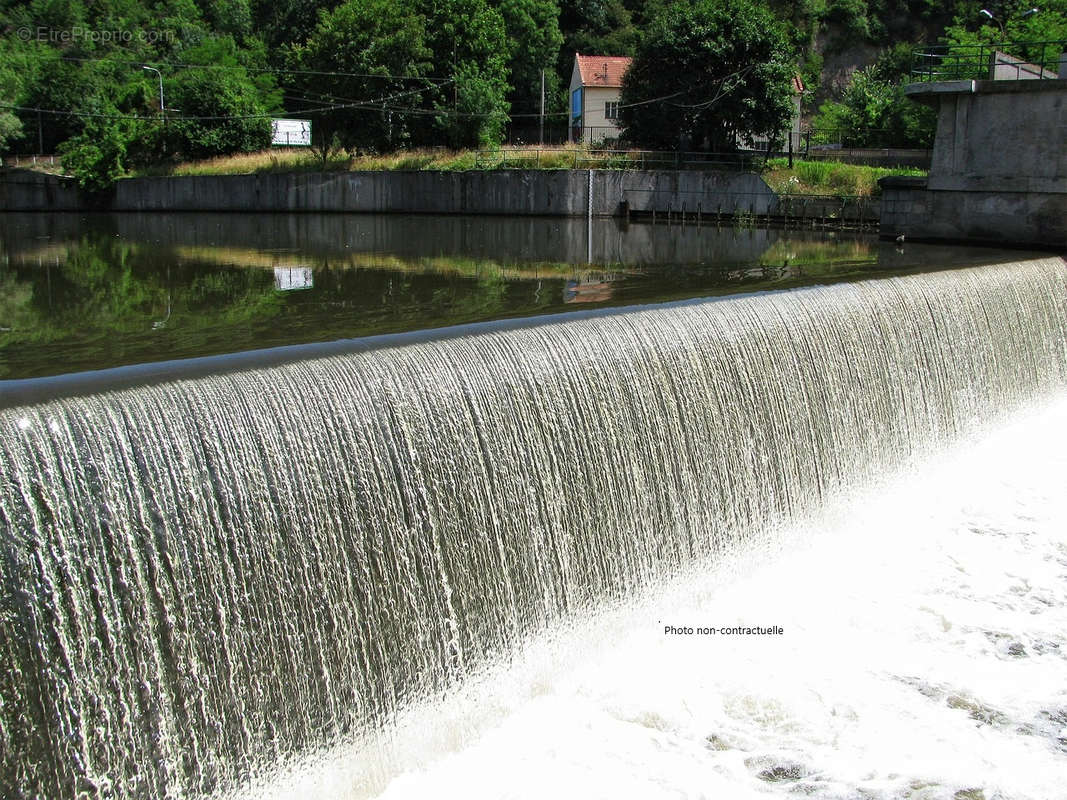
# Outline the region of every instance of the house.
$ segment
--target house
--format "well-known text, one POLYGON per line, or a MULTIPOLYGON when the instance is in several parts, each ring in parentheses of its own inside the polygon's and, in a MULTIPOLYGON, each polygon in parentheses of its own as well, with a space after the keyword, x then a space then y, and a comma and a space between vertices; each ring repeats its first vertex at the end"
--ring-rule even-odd
POLYGON ((570 86, 570 108, 568 141, 594 144, 619 135, 622 130, 618 121, 618 111, 623 77, 633 60, 629 57, 586 55, 576 53, 570 86))
MULTIPOLYGON (((795 73, 791 82, 793 98, 793 112, 788 131, 783 131, 777 141, 771 143, 775 149, 780 148, 789 149, 789 142, 788 135, 792 140, 792 146, 794 150, 799 150, 803 139, 802 122, 802 103, 806 88, 800 75, 795 73)), ((765 151, 769 143, 767 137, 757 137, 751 138, 743 137, 737 144, 743 149, 765 151)))
MULTIPOLYGON (((632 61, 629 57, 586 55, 576 53, 570 83, 570 107, 568 141, 597 144, 620 135, 622 130, 618 117, 622 80, 632 61)), ((798 147, 801 134, 801 104, 805 88, 799 75, 794 75, 792 82, 794 110, 788 135, 792 137, 794 147, 798 147)), ((764 150, 768 144, 766 138, 751 140, 746 138, 737 144, 743 148, 764 150)))

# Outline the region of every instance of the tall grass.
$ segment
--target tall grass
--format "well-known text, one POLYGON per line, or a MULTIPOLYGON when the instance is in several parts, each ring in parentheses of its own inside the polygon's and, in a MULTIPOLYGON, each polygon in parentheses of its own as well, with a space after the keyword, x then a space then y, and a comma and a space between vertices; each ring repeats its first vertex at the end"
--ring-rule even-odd
MULTIPOLYGON (((159 175, 218 175, 287 172, 428 170, 452 171, 508 169, 622 169, 645 166, 656 168, 655 156, 639 151, 599 151, 573 144, 554 148, 539 148, 535 146, 507 147, 483 150, 414 149, 388 154, 356 154, 341 152, 331 154, 325 163, 319 155, 305 150, 271 150, 153 167, 135 171, 134 176, 159 175)), ((818 194, 840 196, 870 196, 878 194, 877 179, 889 175, 924 175, 923 170, 874 167, 825 161, 796 161, 790 170, 785 159, 773 159, 766 164, 763 176, 772 189, 781 194, 818 194)))
POLYGON ((310 151, 294 150, 274 150, 226 156, 203 160, 153 166, 134 171, 131 176, 254 174, 276 172, 351 171, 434 170, 449 171, 510 168, 547 169, 597 168, 601 169, 624 168, 641 163, 642 156, 639 151, 596 151, 582 145, 573 144, 549 148, 530 146, 505 147, 483 150, 414 149, 388 154, 354 154, 342 151, 331 155, 324 164, 320 156, 310 151))
POLYGON ((767 164, 763 177, 778 194, 813 194, 861 196, 873 196, 879 193, 878 180, 889 175, 921 176, 927 174, 924 170, 909 168, 886 168, 827 161, 794 161, 794 167, 789 169, 787 159, 771 159, 767 164))

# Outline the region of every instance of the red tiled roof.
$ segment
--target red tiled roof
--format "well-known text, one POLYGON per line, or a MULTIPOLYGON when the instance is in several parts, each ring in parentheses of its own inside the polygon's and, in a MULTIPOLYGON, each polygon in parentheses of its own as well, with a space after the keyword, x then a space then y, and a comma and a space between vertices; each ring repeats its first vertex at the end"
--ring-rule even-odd
POLYGON ((803 94, 805 90, 805 87, 801 77, 799 74, 794 74, 793 81, 793 87, 795 94, 803 94))
POLYGON ((589 55, 576 54, 582 86, 615 87, 621 87, 622 78, 632 62, 631 58, 625 57, 589 55))

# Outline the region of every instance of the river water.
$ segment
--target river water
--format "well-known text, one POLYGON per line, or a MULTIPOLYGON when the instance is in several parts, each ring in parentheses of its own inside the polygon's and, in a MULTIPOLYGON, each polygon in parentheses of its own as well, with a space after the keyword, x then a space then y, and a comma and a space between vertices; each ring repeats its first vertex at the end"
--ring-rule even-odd
POLYGON ((912 243, 903 248, 863 235, 825 231, 666 225, 622 225, 612 220, 535 219, 414 216, 225 214, 8 214, 0 215, 0 381, 443 327, 478 322, 822 283, 1019 259, 1023 254, 984 248, 932 247, 912 243))

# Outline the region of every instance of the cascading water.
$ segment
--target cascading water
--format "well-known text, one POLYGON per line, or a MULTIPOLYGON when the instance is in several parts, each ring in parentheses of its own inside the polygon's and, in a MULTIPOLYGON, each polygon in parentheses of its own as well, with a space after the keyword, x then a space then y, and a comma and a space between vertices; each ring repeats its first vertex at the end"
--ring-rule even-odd
POLYGON ((575 611, 653 584, 767 524, 802 518, 825 501, 1067 381, 1067 265, 1051 259, 727 299, 684 303, 93 395, 0 412, 0 515, 5 531, 0 558, 0 787, 4 796, 194 796, 224 791, 269 767, 389 719, 417 698, 453 684, 534 632, 575 611))

